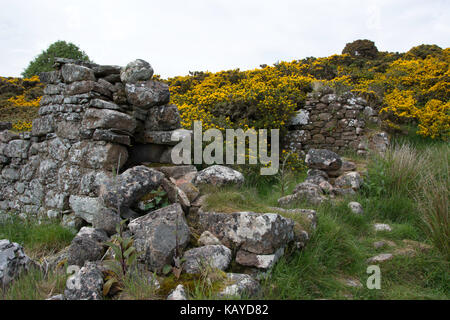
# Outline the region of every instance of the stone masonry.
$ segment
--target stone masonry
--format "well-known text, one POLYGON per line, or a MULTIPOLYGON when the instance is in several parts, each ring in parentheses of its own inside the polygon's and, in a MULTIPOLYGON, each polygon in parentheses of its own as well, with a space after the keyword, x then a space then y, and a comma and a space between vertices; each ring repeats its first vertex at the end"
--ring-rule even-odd
POLYGON ((356 96, 349 92, 339 95, 330 90, 323 90, 321 91, 314 91, 308 94, 305 107, 297 112, 289 125, 289 130, 283 142, 284 146, 289 150, 303 154, 311 149, 327 149, 337 152, 347 149, 357 150, 360 143, 365 141, 366 128, 369 121, 375 123, 378 121, 377 112, 370 107, 365 99, 356 96))
POLYGON ((150 64, 142 60, 133 61, 124 68, 116 66, 101 65, 66 59, 56 59, 55 71, 40 74, 41 80, 46 84, 39 111, 39 118, 34 120, 32 132, 16 134, 3 127, 0 131, 0 210, 10 210, 42 216, 59 217, 69 221, 88 215, 102 207, 99 198, 99 186, 109 182, 117 168, 122 170, 136 163, 141 164, 147 162, 170 163, 171 135, 174 130, 179 130, 183 134, 189 134, 188 131, 180 129, 180 116, 176 106, 169 104, 170 97, 168 85, 152 80, 153 70, 150 64))

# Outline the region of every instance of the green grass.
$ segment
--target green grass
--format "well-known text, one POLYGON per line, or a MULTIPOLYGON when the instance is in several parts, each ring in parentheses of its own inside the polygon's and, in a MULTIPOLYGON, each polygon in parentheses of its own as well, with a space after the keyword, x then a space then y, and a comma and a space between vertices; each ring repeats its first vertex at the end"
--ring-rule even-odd
POLYGON ((0 222, 0 239, 6 239, 18 243, 24 247, 25 251, 30 257, 38 259, 46 255, 60 250, 69 245, 74 236, 73 231, 70 230, 63 227, 56 221, 43 221, 39 223, 34 219, 24 219, 14 215, 7 215, 6 221, 0 222))
POLYGON ((7 289, 2 289, 0 286, 0 300, 43 300, 55 295, 64 293, 65 283, 66 285, 67 276, 63 270, 57 271, 49 271, 46 275, 39 269, 33 268, 25 273, 23 273, 9 285, 7 289))

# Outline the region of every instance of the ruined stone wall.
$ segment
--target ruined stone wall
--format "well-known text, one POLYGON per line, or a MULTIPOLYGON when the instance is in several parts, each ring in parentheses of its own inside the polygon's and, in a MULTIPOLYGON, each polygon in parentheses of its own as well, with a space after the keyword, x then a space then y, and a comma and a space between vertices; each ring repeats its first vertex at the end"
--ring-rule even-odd
POLYGON ((90 216, 100 208, 98 197, 99 187, 111 178, 118 167, 123 169, 135 163, 153 162, 170 163, 170 138, 172 131, 180 129, 180 118, 177 107, 169 104, 170 97, 168 85, 152 80, 153 68, 143 60, 137 60, 122 68, 115 66, 104 66, 66 59, 56 59, 55 71, 41 74, 41 80, 46 84, 39 111, 39 117, 33 121, 32 132, 16 134, 4 127, 0 134, 0 210, 15 210, 19 212, 52 217, 61 216, 70 226, 80 217, 89 222, 90 216))
POLYGON ((350 149, 364 153, 366 150, 365 144, 368 122, 377 123, 378 121, 377 113, 372 109, 364 99, 349 92, 344 94, 338 95, 330 91, 314 91, 308 95, 305 107, 297 113, 289 125, 289 130, 284 140, 284 144, 285 148, 302 154, 311 149, 326 149, 338 152, 342 151, 346 149, 350 149))
MULTIPOLYGON (((124 68, 116 66, 104 66, 66 59, 56 59, 55 71, 41 74, 41 81, 46 83, 38 118, 33 121, 32 132, 17 134, 10 131, 8 126, 2 125, 0 129, 0 210, 13 211, 51 217, 61 217, 70 226, 80 220, 91 223, 94 215, 103 207, 99 197, 99 187, 107 184, 117 171, 147 163, 170 163, 171 148, 176 142, 171 141, 172 132, 177 131, 179 137, 191 133, 182 129, 178 108, 170 103, 169 89, 166 84, 152 80, 153 70, 150 64, 142 60, 133 61, 124 68)), ((284 142, 286 147, 298 152, 303 152, 312 148, 319 148, 340 151, 348 147, 364 154, 367 145, 364 141, 367 121, 377 121, 375 113, 364 100, 349 93, 340 95, 324 91, 315 91, 308 96, 305 108, 293 118, 284 142)))

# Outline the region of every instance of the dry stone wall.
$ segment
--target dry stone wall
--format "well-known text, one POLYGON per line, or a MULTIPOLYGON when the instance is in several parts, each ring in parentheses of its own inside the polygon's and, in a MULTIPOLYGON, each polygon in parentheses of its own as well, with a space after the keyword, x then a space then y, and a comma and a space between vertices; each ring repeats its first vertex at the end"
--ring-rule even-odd
POLYGON ((76 224, 79 219, 97 211, 102 207, 98 197, 99 186, 104 185, 111 179, 115 170, 131 166, 135 163, 151 162, 170 163, 171 137, 172 130, 180 130, 180 117, 177 107, 169 104, 170 97, 168 85, 152 80, 153 70, 149 63, 138 59, 124 67, 99 65, 85 62, 57 58, 54 71, 41 74, 41 80, 46 84, 39 111, 39 118, 34 120, 32 132, 17 134, 10 131, 8 126, 2 126, 0 132, 0 210, 6 211, 11 210, 31 214, 46 215, 50 217, 62 216, 69 225, 76 224))
POLYGON ((346 149, 359 150, 365 150, 361 144, 366 140, 367 126, 369 122, 376 123, 378 122, 377 114, 368 104, 366 100, 349 92, 339 95, 331 91, 322 90, 313 92, 308 95, 305 107, 296 114, 289 125, 289 130, 283 141, 285 148, 303 154, 311 149, 326 149, 338 152, 346 149))

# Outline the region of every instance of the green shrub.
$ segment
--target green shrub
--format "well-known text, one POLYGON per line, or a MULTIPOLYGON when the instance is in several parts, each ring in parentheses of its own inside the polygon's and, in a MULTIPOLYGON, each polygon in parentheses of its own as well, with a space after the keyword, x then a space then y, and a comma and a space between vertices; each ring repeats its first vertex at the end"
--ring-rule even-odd
POLYGON ((376 58, 378 54, 378 50, 373 41, 371 41, 366 39, 364 40, 357 40, 353 42, 349 43, 348 42, 342 52, 342 54, 349 54, 352 56, 367 58, 371 59, 376 58))
POLYGON ((78 60, 89 61, 88 55, 77 46, 72 43, 64 41, 57 41, 49 46, 47 50, 44 51, 33 60, 29 64, 27 68, 23 71, 22 76, 25 77, 30 77, 34 75, 39 75, 39 73, 44 72, 53 71, 54 60, 56 57, 65 58, 76 59, 78 60))

